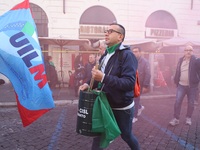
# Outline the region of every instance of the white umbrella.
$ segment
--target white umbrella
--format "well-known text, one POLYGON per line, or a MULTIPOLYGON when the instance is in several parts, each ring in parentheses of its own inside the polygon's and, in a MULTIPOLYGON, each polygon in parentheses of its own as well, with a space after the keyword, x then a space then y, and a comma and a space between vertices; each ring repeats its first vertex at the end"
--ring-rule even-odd
POLYGON ((187 45, 196 46, 200 46, 200 40, 198 39, 189 38, 177 37, 173 37, 173 38, 161 41, 162 45, 161 43, 162 47, 178 46, 183 46, 187 45))
POLYGON ((144 51, 156 51, 159 46, 156 39, 146 39, 137 38, 133 39, 125 39, 123 43, 125 45, 130 45, 132 47, 139 47, 144 51))
POLYGON ((133 39, 125 39, 123 43, 126 45, 135 45, 149 43, 156 43, 156 39, 147 39, 135 38, 133 39))
POLYGON ((63 81, 63 68, 62 64, 63 60, 62 55, 63 47, 66 46, 78 45, 81 46, 81 45, 84 46, 86 44, 90 45, 90 41, 87 39, 71 39, 59 38, 43 37, 39 37, 40 46, 41 45, 58 45, 60 47, 61 59, 61 77, 63 81))

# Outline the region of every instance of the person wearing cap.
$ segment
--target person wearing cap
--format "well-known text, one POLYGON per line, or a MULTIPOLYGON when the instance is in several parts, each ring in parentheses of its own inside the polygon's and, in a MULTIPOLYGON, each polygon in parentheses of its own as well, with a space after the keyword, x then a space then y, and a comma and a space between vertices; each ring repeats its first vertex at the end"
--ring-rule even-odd
POLYGON ((176 98, 176 100, 174 106, 174 118, 168 123, 173 126, 180 124, 179 118, 180 120, 181 105, 186 94, 187 96, 188 103, 186 117, 186 122, 184 122, 188 125, 190 125, 192 124, 192 120, 191 119, 194 109, 194 104, 198 90, 199 78, 200 80, 199 74, 198 74, 200 66, 200 62, 198 60, 193 54, 193 47, 190 45, 186 45, 184 51, 184 56, 180 58, 177 65, 176 72, 174 77, 174 81, 177 87, 176 98))

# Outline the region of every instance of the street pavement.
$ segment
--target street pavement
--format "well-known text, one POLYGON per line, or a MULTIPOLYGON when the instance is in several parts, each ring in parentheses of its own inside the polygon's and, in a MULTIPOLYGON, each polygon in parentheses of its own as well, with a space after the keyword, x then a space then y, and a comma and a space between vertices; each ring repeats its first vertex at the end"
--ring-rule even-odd
MULTIPOLYGON (((0 85, 0 129, 0 150, 67 150, 90 150, 92 141, 92 137, 80 135, 76 133, 76 127, 78 102, 78 98, 73 96, 73 89, 68 88, 54 89, 53 94, 55 101, 56 107, 45 114, 33 123, 27 127, 23 127, 21 121, 18 111, 15 104, 15 95, 11 85, 0 85)), ((200 150, 200 106, 195 104, 195 109, 193 114, 191 127, 185 124, 185 116, 187 108, 187 101, 185 99, 182 105, 180 124, 175 127, 170 126, 169 123, 173 116, 173 107, 175 99, 175 88, 166 88, 162 89, 158 88, 152 92, 142 96, 141 102, 145 107, 137 122, 133 124, 133 132, 138 139, 140 144, 141 150, 200 150)), ((106 150, 129 150, 129 148, 119 136, 109 146, 106 150)))

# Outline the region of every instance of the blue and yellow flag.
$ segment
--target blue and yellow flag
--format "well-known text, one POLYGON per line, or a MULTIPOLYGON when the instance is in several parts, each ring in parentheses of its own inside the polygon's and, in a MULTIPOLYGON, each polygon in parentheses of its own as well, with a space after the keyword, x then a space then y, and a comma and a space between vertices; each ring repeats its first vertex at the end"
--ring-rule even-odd
POLYGON ((31 14, 29 4, 29 0, 24 0, 23 2, 17 5, 0 17, 0 65, 0 72, 9 78, 14 88, 16 93, 17 103, 18 109, 22 120, 23 126, 27 126, 51 109, 55 107, 51 91, 48 84, 43 61, 42 54, 38 38, 35 24, 31 14))

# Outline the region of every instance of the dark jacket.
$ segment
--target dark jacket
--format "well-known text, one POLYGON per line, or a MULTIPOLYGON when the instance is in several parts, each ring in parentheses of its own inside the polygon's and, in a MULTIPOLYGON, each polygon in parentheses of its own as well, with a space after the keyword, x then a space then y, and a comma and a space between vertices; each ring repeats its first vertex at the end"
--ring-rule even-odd
POLYGON ((83 83, 86 82, 88 82, 92 77, 92 76, 91 72, 93 68, 96 64, 96 62, 92 64, 89 62, 85 65, 84 72, 84 79, 83 83))
POLYGON ((138 65, 139 81, 141 87, 141 91, 143 87, 148 88, 150 87, 150 80, 151 76, 150 71, 150 67, 149 63, 144 57, 140 57, 138 60, 138 65))
POLYGON ((79 56, 76 56, 74 64, 75 71, 74 74, 74 83, 75 87, 76 87, 80 86, 80 82, 79 81, 84 79, 84 68, 83 64, 82 55, 77 55, 79 56))
POLYGON ((57 72, 55 66, 51 65, 50 62, 46 61, 45 63, 45 67, 46 71, 47 79, 49 82, 50 87, 53 88, 57 85, 55 84, 58 84, 58 77, 57 72))
MULTIPOLYGON (((188 70, 189 76, 189 86, 192 87, 197 87, 199 83, 199 74, 198 74, 200 66, 200 61, 197 60, 195 56, 191 56, 189 64, 189 72, 188 70)), ((181 65, 183 61, 184 57, 181 57, 178 62, 176 71, 174 79, 174 83, 178 86, 180 79, 181 71, 180 73, 181 69, 181 65)))
MULTIPOLYGON (((116 49, 114 54, 112 55, 107 64, 105 68, 105 76, 103 82, 103 90, 106 94, 109 102, 112 108, 120 108, 125 107, 132 103, 134 95, 133 90, 135 83, 135 78, 136 72, 138 65, 137 59, 131 51, 129 47, 126 47, 120 44, 116 49), (118 54, 123 55, 122 61, 120 62, 118 58, 118 54), (122 52, 118 53, 120 52, 118 51, 124 51, 122 52), (108 75, 109 71, 111 73, 108 75)), ((100 60, 100 65, 102 60, 105 56, 106 56, 107 52, 107 50, 104 55, 103 54, 100 60)), ((95 81, 94 87, 98 85, 95 81)))

